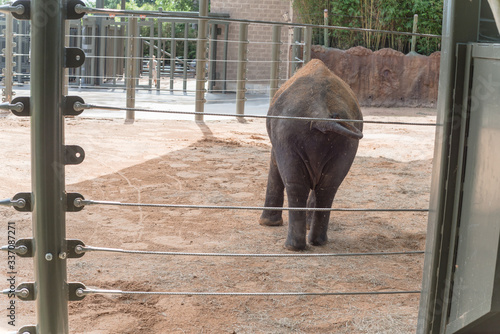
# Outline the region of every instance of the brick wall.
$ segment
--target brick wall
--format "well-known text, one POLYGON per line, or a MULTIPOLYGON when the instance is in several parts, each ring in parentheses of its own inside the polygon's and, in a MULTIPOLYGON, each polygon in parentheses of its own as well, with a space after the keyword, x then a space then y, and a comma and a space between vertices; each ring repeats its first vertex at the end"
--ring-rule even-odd
MULTIPOLYGON (((268 91, 271 67, 270 63, 271 57, 272 25, 252 24, 248 28, 248 37, 249 43, 248 47, 247 82, 248 94, 268 91)), ((243 19, 282 22, 289 22, 292 15, 291 4, 290 0, 211 0, 211 13, 228 13, 232 19, 243 19)), ((239 23, 230 23, 229 28, 229 46, 228 51, 227 88, 234 91, 236 87, 236 80, 238 53, 239 23)), ((287 80, 287 62, 288 58, 290 27, 282 27, 281 35, 281 54, 280 79, 287 80)), ((223 58, 223 43, 219 42, 217 47, 218 51, 218 60, 223 58)), ((217 80, 221 79, 221 73, 222 63, 217 62, 217 80)), ((222 26, 221 33, 217 38, 221 41, 224 37, 224 30, 222 26)), ((221 88, 221 82, 217 81, 216 90, 221 88)))

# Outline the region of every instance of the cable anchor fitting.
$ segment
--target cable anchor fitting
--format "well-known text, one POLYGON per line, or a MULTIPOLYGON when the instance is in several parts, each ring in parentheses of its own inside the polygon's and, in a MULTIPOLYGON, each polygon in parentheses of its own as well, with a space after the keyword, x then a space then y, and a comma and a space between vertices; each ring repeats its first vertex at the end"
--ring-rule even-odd
POLYGON ((4 5, 0 6, 0 12, 7 14, 11 14, 17 19, 29 19, 29 14, 30 1, 28 0, 29 1, 23 0, 25 1, 17 1, 15 2, 11 5, 4 5), (26 15, 26 11, 27 13, 28 15, 26 15))

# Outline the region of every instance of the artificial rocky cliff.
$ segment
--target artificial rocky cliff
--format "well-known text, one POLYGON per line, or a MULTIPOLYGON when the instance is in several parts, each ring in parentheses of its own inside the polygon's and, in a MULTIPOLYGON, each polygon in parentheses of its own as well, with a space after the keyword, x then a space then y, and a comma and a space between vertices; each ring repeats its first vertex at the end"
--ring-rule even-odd
POLYGON ((325 48, 321 46, 313 46, 312 51, 312 58, 320 59, 337 75, 350 85, 362 106, 385 107, 436 107, 438 91, 440 52, 433 53, 429 56, 414 54, 405 55, 392 49, 383 49, 374 52, 363 47, 354 47, 345 51, 332 48, 325 48))

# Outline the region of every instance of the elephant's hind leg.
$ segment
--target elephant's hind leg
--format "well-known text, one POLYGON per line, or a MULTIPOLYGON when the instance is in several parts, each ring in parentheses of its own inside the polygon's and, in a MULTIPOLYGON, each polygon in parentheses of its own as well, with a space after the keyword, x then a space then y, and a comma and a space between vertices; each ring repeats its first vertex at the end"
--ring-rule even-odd
MULTIPOLYGON (((284 185, 280 174, 274 157, 274 153, 272 153, 267 186, 265 202, 264 207, 283 207, 284 197, 284 185)), ((282 210, 264 210, 261 216, 259 221, 260 225, 271 226, 279 226, 283 225, 282 210)))
MULTIPOLYGON (((288 249, 295 251, 304 250, 306 247, 306 235, 307 231, 306 226, 306 212, 302 210, 294 210, 289 212, 288 236, 284 246, 288 249)), ((309 191, 309 186, 304 184, 295 183, 287 183, 286 188, 288 199, 289 207, 306 208, 309 191)))
MULTIPOLYGON (((327 233, 329 223, 330 213, 329 211, 314 211, 312 215, 310 231, 308 236, 308 240, 311 245, 320 246, 326 244, 328 240, 327 233)), ((316 208, 331 208, 335 195, 337 188, 333 189, 329 189, 315 190, 316 208)))

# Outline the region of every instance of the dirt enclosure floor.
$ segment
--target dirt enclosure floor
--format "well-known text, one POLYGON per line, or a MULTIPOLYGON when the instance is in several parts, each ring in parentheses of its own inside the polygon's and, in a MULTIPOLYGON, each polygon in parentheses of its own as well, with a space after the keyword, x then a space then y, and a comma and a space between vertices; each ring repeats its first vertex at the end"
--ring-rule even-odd
MULTIPOLYGON (((82 146, 87 154, 81 165, 66 167, 66 191, 82 193, 87 199, 108 201, 226 206, 263 206, 270 153, 270 145, 263 120, 249 120, 245 123, 229 120, 208 121, 202 124, 191 121, 137 121, 130 126, 117 119, 90 119, 78 117, 66 120, 66 144, 82 146)), ((319 296, 194 296, 91 295, 79 302, 70 302, 70 333, 413 333, 416 328, 419 294, 401 295, 319 296)), ((90 288, 136 291, 225 292, 364 292, 420 290, 424 255, 304 258, 249 258, 137 255, 95 252, 88 252, 83 258, 68 260, 68 279, 72 282, 81 282, 90 288)), ((287 227, 266 227, 258 225, 259 211, 147 208, 104 206, 86 206, 82 212, 67 214, 67 238, 80 239, 88 246, 157 251, 216 253, 291 253, 283 248, 287 227)), ((435 127, 366 124, 358 155, 334 202, 334 208, 428 208, 435 127)), ((427 220, 427 213, 345 213, 332 213, 328 244, 322 247, 311 247, 303 253, 336 253, 412 251, 424 249, 427 220)), ((29 119, 9 117, 0 118, 0 198, 11 198, 16 192, 30 192, 30 168, 29 119)), ((389 120, 434 123, 436 111, 429 109, 364 109, 366 120, 389 120)), ((0 215, 4 231, 0 233, 2 245, 7 243, 7 221, 15 222, 17 237, 31 237, 31 214, 17 212, 11 208, 0 207, 0 215)), ((36 323, 34 302, 16 302, 16 327, 36 323)), ((16 261, 17 283, 33 280, 32 260, 17 257, 16 261)), ((7 325, 6 310, 9 301, 4 297, 1 303, 3 312, 0 328, 15 329, 7 325)), ((3 280, 6 289, 7 258, 4 254, 3 280)))

